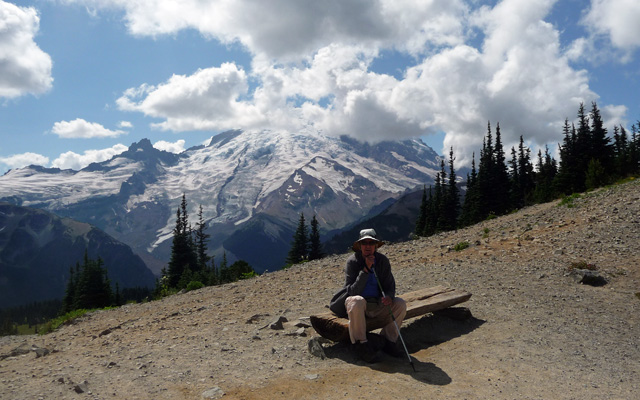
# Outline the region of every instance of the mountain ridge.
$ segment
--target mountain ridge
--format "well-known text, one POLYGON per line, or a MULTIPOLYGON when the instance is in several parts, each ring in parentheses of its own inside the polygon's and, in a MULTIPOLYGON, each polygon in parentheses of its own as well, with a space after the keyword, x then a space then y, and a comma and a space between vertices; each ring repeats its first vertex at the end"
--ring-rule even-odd
POLYGON ((316 215, 323 233, 338 230, 363 217, 380 204, 400 197, 406 192, 433 182, 433 178, 439 170, 441 157, 419 139, 369 144, 345 137, 337 138, 309 132, 293 133, 265 131, 235 131, 224 132, 213 137, 206 146, 193 147, 177 155, 154 149, 148 139, 132 144, 127 151, 105 162, 91 165, 79 171, 65 170, 46 174, 33 167, 10 171, 0 178, 0 200, 37 207, 95 225, 133 248, 156 274, 166 265, 170 251, 170 239, 175 222, 175 212, 184 193, 187 197, 191 222, 201 204, 210 236, 218 240, 209 247, 212 254, 220 258, 225 251, 229 260, 252 257, 257 260, 256 271, 277 269, 283 265, 300 214, 316 215), (235 234, 234 242, 242 241, 237 232, 248 232, 247 240, 254 235, 247 227, 260 227, 250 221, 263 214, 269 217, 265 220, 280 220, 278 234, 263 236, 270 241, 271 254, 256 258, 236 245, 233 252, 225 247, 225 241, 235 234))

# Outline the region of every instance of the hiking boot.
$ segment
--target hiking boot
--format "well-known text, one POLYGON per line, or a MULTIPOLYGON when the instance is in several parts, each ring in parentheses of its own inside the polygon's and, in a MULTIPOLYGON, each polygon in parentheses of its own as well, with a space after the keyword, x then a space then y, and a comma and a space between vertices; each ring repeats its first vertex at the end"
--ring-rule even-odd
POLYGON ((378 361, 380 357, 379 352, 374 349, 368 342, 357 342, 354 346, 355 353, 360 359, 368 363, 374 363, 378 361))
POLYGON ((393 357, 399 358, 404 356, 404 353, 400 346, 398 342, 393 342, 387 339, 386 338, 383 350, 383 351, 393 357))

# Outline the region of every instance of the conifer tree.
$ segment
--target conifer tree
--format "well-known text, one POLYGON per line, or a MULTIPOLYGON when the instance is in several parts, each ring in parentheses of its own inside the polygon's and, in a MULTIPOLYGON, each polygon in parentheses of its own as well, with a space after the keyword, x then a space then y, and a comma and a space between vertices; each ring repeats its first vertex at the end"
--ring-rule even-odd
POLYGON ((509 177, 506 165, 506 159, 501 139, 500 127, 499 122, 496 126, 495 144, 493 149, 494 153, 493 160, 494 158, 493 184, 491 194, 494 205, 494 212, 499 215, 503 214, 510 210, 509 197, 509 177))
MULTIPOLYGON (((103 308, 112 305, 113 299, 113 293, 111 289, 111 285, 107 275, 107 271, 103 267, 104 263, 100 257, 96 260, 90 260, 85 250, 84 261, 76 278, 74 293, 73 309, 84 309, 103 308)), ((67 288, 71 285, 70 281, 67 288)))
POLYGON ((539 150, 538 157, 538 170, 535 177, 534 202, 541 203, 551 201, 556 197, 556 193, 554 189, 554 182, 557 172, 557 165, 555 160, 550 155, 548 146, 546 146, 544 157, 539 150))
POLYGON ((453 147, 451 147, 449 155, 449 177, 444 208, 445 212, 445 226, 442 227, 446 230, 453 230, 457 228, 460 209, 460 197, 454 165, 455 158, 454 156, 453 147))
POLYGON ((509 175, 510 173, 510 202, 513 208, 520 208, 524 205, 523 200, 523 192, 520 183, 518 159, 515 147, 511 147, 511 160, 509 164, 510 168, 509 175))
POLYGON ((310 244, 308 257, 310 261, 324 257, 320 236, 319 225, 316 216, 314 215, 310 224, 311 228, 309 239, 309 244, 310 244))
POLYGON ((590 136, 590 157, 589 162, 593 159, 599 161, 605 173, 604 179, 607 180, 608 173, 613 170, 614 150, 611 144, 611 138, 607 136, 607 131, 602 120, 601 115, 596 103, 592 101, 592 108, 590 114, 591 125, 590 136))
POLYGON ((196 224, 195 236, 196 256, 197 260, 196 265, 195 272, 202 275, 206 273, 208 263, 211 258, 207 253, 208 245, 207 247, 207 242, 210 236, 210 235, 206 233, 206 225, 204 221, 202 205, 199 205, 198 220, 196 224))
POLYGON ((307 258, 308 254, 309 244, 309 240, 304 215, 305 214, 301 213, 298 225, 293 237, 292 245, 287 257, 286 262, 288 264, 295 264, 300 262, 307 258))
POLYGON ((424 185, 423 188, 422 196, 419 210, 419 214, 416 222, 416 226, 414 232, 416 236, 424 236, 427 214, 427 196, 426 185, 424 185))
POLYGON ((554 191, 560 194, 570 194, 578 191, 580 186, 578 182, 582 179, 579 173, 579 158, 576 153, 577 149, 577 136, 576 129, 574 125, 569 126, 568 118, 565 122, 563 129, 564 136, 562 145, 559 146, 560 160, 559 170, 554 181, 554 191))
MULTIPOLYGON (((70 267, 69 274, 69 278, 63 299, 62 308, 61 313, 65 314, 75 309, 75 305, 77 286, 77 280, 73 267, 70 267)), ((79 271, 79 263, 76 263, 76 271, 79 271)))
POLYGON ((481 220, 479 207, 480 203, 478 196, 477 175, 475 160, 475 151, 472 155, 472 168, 471 173, 467 175, 467 188, 464 201, 462 207, 460 221, 461 219, 461 226, 468 226, 476 223, 481 220))
POLYGON ((186 196, 183 193, 181 204, 176 213, 176 225, 173 231, 173 238, 171 251, 171 255, 168 267, 168 281, 169 287, 177 288, 181 278, 186 269, 192 270, 197 264, 197 255, 195 250, 191 232, 191 228, 188 221, 186 196))

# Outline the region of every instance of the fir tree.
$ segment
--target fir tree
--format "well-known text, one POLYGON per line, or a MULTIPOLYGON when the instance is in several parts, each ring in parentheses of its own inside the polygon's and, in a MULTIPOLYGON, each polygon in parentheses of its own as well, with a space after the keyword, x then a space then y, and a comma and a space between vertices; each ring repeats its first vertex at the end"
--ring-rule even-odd
POLYGON ((181 204, 176 213, 176 224, 173 233, 173 237, 170 260, 168 267, 168 285, 172 288, 177 288, 180 280, 185 270, 195 268, 197 264, 197 255, 195 250, 190 227, 188 220, 186 196, 183 193, 181 204))
POLYGON ((606 175, 613 170, 614 150, 611 144, 611 138, 607 136, 607 131, 602 120, 601 115, 596 103, 593 101, 590 116, 591 123, 590 138, 590 157, 589 162, 592 159, 599 161, 605 173, 604 180, 608 178, 606 175))
POLYGON ((287 257, 286 262, 288 264, 295 264, 300 262, 304 260, 308 256, 309 240, 304 215, 305 214, 301 213, 298 225, 293 237, 292 245, 287 257))
POLYGON ((499 122, 496 126, 495 143, 493 150, 494 154, 493 158, 494 162, 494 168, 492 180, 493 184, 491 194, 494 207, 494 212, 499 215, 503 214, 510 210, 509 197, 509 177, 506 165, 506 159, 501 139, 499 122))
POLYGON ((427 196, 426 185, 424 185, 423 188, 422 196, 419 210, 419 214, 416 222, 416 226, 414 232, 415 236, 423 236, 424 234, 426 222, 427 214, 427 196))
POLYGON ((308 257, 310 261, 324 257, 320 236, 320 233, 317 219, 315 215, 314 215, 310 224, 311 228, 309 239, 309 244, 310 244, 308 257))
POLYGON ((195 271, 199 274, 203 274, 206 272, 208 263, 211 258, 207 253, 208 245, 207 247, 207 242, 210 236, 210 235, 206 233, 206 225, 204 221, 202 205, 200 205, 198 215, 198 221, 196 225, 195 236, 196 256, 197 258, 195 271))
POLYGON ((554 189, 554 182, 557 172, 557 167, 556 162, 550 155, 548 146, 546 146, 544 157, 539 150, 538 157, 538 169, 535 175, 534 202, 541 203, 551 201, 556 197, 556 193, 554 189))
POLYGON ((467 176, 467 188, 464 202, 462 208, 460 220, 461 220, 461 226, 468 226, 479 222, 481 219, 479 207, 480 205, 477 181, 477 174, 475 160, 475 151, 472 155, 472 167, 471 174, 467 176))

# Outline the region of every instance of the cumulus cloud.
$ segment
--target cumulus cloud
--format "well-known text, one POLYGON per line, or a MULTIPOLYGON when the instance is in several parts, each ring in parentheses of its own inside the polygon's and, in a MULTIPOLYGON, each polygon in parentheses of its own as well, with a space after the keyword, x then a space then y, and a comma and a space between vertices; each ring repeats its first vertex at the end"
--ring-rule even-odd
POLYGON ((640 2, 633 0, 591 0, 591 7, 582 20, 583 25, 589 29, 596 36, 600 35, 609 39, 612 45, 626 53, 624 61, 628 60, 630 52, 640 47, 640 11, 640 2))
POLYGON ((45 156, 35 153, 29 152, 13 155, 6 157, 0 157, 0 163, 2 163, 13 169, 17 168, 21 168, 30 165, 35 165, 46 166, 49 162, 49 158, 45 156))
MULTIPOLYGON (((116 103, 121 110, 138 112, 162 120, 152 125, 159 129, 175 131, 266 128, 292 130, 311 128, 330 134, 345 134, 368 140, 398 139, 445 131, 444 154, 453 145, 459 163, 468 165, 473 151, 479 151, 488 121, 494 126, 500 122, 504 146, 516 145, 521 134, 536 147, 561 141, 561 127, 566 117, 572 119, 580 102, 589 103, 599 98, 589 87, 588 72, 573 67, 571 62, 582 57, 592 44, 583 37, 568 48, 561 48, 558 28, 545 21, 557 1, 503 0, 492 6, 478 6, 479 2, 458 0, 443 2, 412 0, 331 0, 326 2, 281 0, 270 2, 182 1, 178 13, 175 2, 144 0, 69 0, 100 9, 111 6, 124 11, 127 25, 132 34, 151 36, 175 33, 186 28, 199 30, 204 36, 226 43, 241 43, 253 56, 250 72, 232 63, 199 70, 190 75, 175 75, 163 83, 151 82, 126 90, 116 103), (374 63, 386 51, 397 51, 416 61, 399 76, 375 72, 374 63)), ((622 35, 607 18, 599 23, 615 45, 632 48, 640 35, 622 35)), ((593 0, 591 11, 601 6, 633 12, 635 2, 619 0, 593 0)), ((620 119, 627 110, 623 106, 600 105, 620 119)))
POLYGON ((121 128, 125 129, 129 129, 133 128, 133 124, 131 122, 127 121, 122 121, 118 123, 118 127, 121 128))
POLYGON ((184 151, 185 140, 181 139, 174 142, 170 142, 162 140, 158 141, 152 145, 153 147, 159 150, 165 151, 173 153, 178 154, 184 151))
POLYGON ((100 162, 108 160, 114 156, 120 154, 128 149, 127 145, 117 144, 109 148, 94 150, 88 150, 80 154, 70 151, 63 153, 50 164, 53 166, 62 169, 68 169, 79 170, 94 162, 100 162))
POLYGON ((51 57, 40 49, 33 39, 39 29, 39 18, 37 12, 34 8, 25 8, 0 0, 0 98, 14 98, 29 93, 38 95, 47 91, 52 87, 53 79, 51 75, 52 64, 51 57))
POLYGON ((181 75, 174 75, 168 81, 157 86, 145 85, 129 89, 116 102, 121 110, 141 112, 149 116, 165 119, 165 121, 153 125, 159 129, 176 131, 228 129, 240 126, 249 127, 259 125, 265 122, 264 118, 254 105, 240 98, 248 93, 247 76, 243 70, 230 62, 217 67, 202 69, 189 76, 181 75))
POLYGON ((463 0, 453 0, 442 2, 415 0, 327 0, 320 2, 312 0, 232 1, 217 0, 204 2, 197 0, 172 1, 142 0, 66 0, 71 3, 77 3, 100 9, 109 8, 124 9, 126 24, 133 35, 152 36, 173 34, 181 30, 191 28, 199 31, 204 35, 228 44, 241 43, 253 54, 270 59, 289 60, 306 58, 308 54, 336 42, 351 44, 357 43, 366 47, 397 47, 415 54, 421 54, 431 46, 449 45, 461 43, 465 28, 460 17, 469 11, 463 0))
POLYGON ((82 138, 84 139, 95 138, 116 137, 127 133, 122 130, 110 130, 101 125, 101 124, 89 122, 79 118, 72 121, 62 121, 54 123, 52 130, 52 132, 62 138, 82 138))

